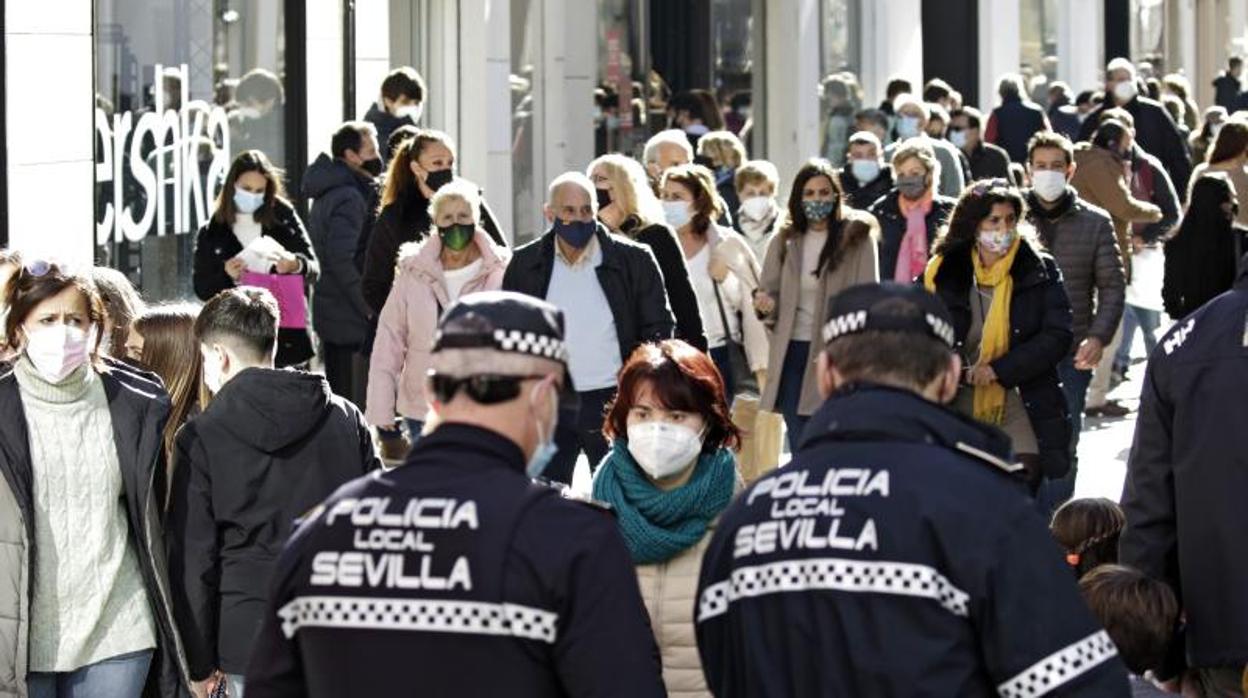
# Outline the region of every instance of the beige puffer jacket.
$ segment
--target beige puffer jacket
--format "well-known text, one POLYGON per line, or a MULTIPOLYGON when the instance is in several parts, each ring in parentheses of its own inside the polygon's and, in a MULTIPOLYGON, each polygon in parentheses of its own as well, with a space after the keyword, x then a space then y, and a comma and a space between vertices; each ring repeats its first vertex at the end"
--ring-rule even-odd
POLYGON ((711 698, 702 670, 695 637, 694 612, 697 585, 702 558, 713 532, 713 525, 698 543, 671 559, 659 564, 645 565, 636 567, 641 593, 651 620, 651 624, 661 656, 664 682, 669 696, 683 698, 711 698))

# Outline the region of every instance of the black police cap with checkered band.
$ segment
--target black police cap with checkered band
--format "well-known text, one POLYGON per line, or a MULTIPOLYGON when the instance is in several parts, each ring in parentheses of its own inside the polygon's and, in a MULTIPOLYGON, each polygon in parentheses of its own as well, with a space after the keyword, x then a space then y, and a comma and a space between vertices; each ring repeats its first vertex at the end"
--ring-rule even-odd
POLYGON ((938 297, 919 287, 890 282, 857 285, 844 290, 832 299, 823 328, 823 338, 826 343, 842 337, 869 331, 887 331, 920 334, 940 341, 952 349, 956 342, 951 316, 944 304, 938 297))
POLYGON ((552 304, 526 295, 503 291, 489 291, 463 296, 446 310, 439 322, 432 351, 436 353, 448 349, 485 348, 548 359, 566 364, 568 356, 563 337, 565 324, 562 311, 552 304))

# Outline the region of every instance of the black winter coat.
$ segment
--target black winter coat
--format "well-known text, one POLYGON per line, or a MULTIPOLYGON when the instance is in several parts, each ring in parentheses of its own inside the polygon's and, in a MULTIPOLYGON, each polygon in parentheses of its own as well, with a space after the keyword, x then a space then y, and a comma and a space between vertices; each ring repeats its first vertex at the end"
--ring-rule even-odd
POLYGON ((1010 157, 1004 149, 991 143, 981 142, 977 148, 967 157, 963 151, 963 156, 967 158, 971 176, 968 182, 984 179, 1003 178, 1010 179, 1010 157))
MULTIPOLYGON (((597 269, 597 275, 613 315, 619 344, 621 361, 626 361, 636 347, 642 343, 673 338, 674 321, 659 267, 648 247, 619 236, 610 234, 603 225, 598 224, 596 236, 602 252, 602 263, 597 269)), ((555 261, 555 234, 553 230, 515 250, 504 275, 503 290, 514 291, 558 304, 558 299, 548 299, 547 295, 555 261)))
MULTIPOLYGON (((157 648, 153 654, 143 695, 170 698, 187 695, 190 677, 170 595, 162 511, 166 490, 166 460, 162 434, 170 412, 170 400, 162 385, 148 373, 107 361, 108 370, 98 374, 105 391, 123 483, 126 517, 157 633, 157 648)), ((7 488, 17 506, 27 543, 26 570, 17 576, 29 582, 35 556, 41 553, 35 548, 34 515, 34 477, 25 412, 16 376, 10 373, 0 379, 0 467, 0 488, 7 488)), ((26 657, 17 658, 16 653, 28 651, 27 637, 13 637, 14 643, 0 650, 0 687, 7 688, 12 680, 21 683, 20 694, 25 688, 26 657), (16 666, 8 664, 16 658, 16 666)), ((28 618, 0 618, 0 627, 12 623, 29 628, 28 618)), ((13 512, 4 511, 0 513, 0 525, 8 525, 7 517, 13 512)), ((11 587, 0 592, 0 596, 22 593, 11 587)), ((72 553, 72 541, 68 549, 44 553, 72 553)))
POLYGON ((893 173, 891 167, 883 166, 875 179, 865 184, 860 184, 852 172, 852 166, 846 165, 840 171, 839 178, 845 201, 853 208, 865 211, 880 198, 888 194, 894 186, 893 173))
POLYGON ((630 218, 621 227, 621 232, 628 237, 649 247, 659 267, 675 322, 675 337, 683 340, 702 351, 707 351, 708 341, 705 335, 697 296, 691 282, 687 265, 681 246, 672 230, 666 224, 657 223, 639 228, 636 219, 630 218))
POLYGON ((328 343, 358 347, 365 341, 368 330, 368 317, 372 314, 362 294, 362 275, 354 260, 360 236, 369 217, 369 206, 376 196, 376 184, 374 179, 353 169, 343 161, 322 153, 309 167, 303 178, 303 194, 313 200, 308 217, 308 230, 321 270, 314 287, 314 326, 319 338, 328 343))
MULTIPOLYGON (((214 217, 197 232, 193 269, 193 284, 196 295, 201 301, 207 301, 223 290, 235 287, 237 283, 225 272, 225 263, 243 251, 243 246, 233 232, 230 224, 219 223, 214 217)), ((319 274, 319 264, 308 235, 295 209, 286 201, 277 198, 275 202, 274 224, 263 226, 262 235, 272 238, 302 262, 306 296, 307 283, 315 282, 319 274)), ((277 366, 289 366, 302 363, 310 359, 314 354, 310 336, 306 329, 281 328, 278 333, 277 366)))
MULTIPOLYGON (((1071 306, 1056 261, 1025 243, 1018 250, 1011 273, 1014 282, 1010 313, 1010 347, 1006 354, 990 363, 1001 385, 1008 389, 1018 388, 1037 440, 1042 471, 1048 478, 1059 478, 1069 470, 1070 458, 1069 449, 1070 427, 1066 402, 1056 366, 1067 356, 1073 341, 1071 306)), ((974 276, 971 246, 947 252, 935 280, 937 294, 952 313, 959 352, 965 354, 964 345, 972 322, 971 295, 974 276)))
MULTIPOLYGON (((900 192, 894 188, 888 194, 874 202, 867 211, 877 218, 880 227, 879 254, 880 279, 893 280, 901 243, 906 233, 906 218, 901 212, 899 204, 900 192)), ((933 196, 932 206, 925 219, 929 251, 934 243, 940 229, 945 225, 957 202, 955 199, 937 194, 933 196)))
MULTIPOLYGON (((1186 200, 1187 193, 1184 184, 1190 180, 1191 168, 1190 156, 1186 144, 1177 126, 1165 108, 1158 102, 1145 97, 1137 97, 1121 107, 1132 115, 1135 123, 1135 144, 1160 160, 1176 189, 1181 200, 1186 200)), ((1098 126, 1100 116, 1104 110, 1113 106, 1111 98, 1107 103, 1090 113, 1081 127, 1079 141, 1090 141, 1098 126)))
MULTIPOLYGON (((399 249, 404 243, 422 241, 430 232, 433 226, 427 210, 429 202, 417 192, 416 199, 406 205, 392 204, 382 209, 369 236, 364 262, 362 285, 365 301, 371 309, 374 322, 384 306, 393 285, 399 249)), ((481 225, 497 246, 508 247, 507 242, 484 199, 481 205, 481 225)))
POLYGON ((1248 660, 1248 595, 1248 558, 1244 554, 1242 535, 1248 528, 1248 507, 1244 507, 1244 494, 1248 489, 1248 429, 1248 369, 1248 342, 1244 341, 1248 312, 1248 276, 1242 274, 1231 292, 1221 295, 1175 325, 1160 341, 1148 363, 1122 500, 1127 522, 1120 544, 1121 561, 1167 583, 1175 590, 1186 618, 1186 657, 1189 667, 1243 666, 1248 660))
POLYGON ((332 394, 324 377, 304 372, 250 368, 227 381, 202 414, 189 421, 177 434, 172 493, 168 517, 169 566, 174 606, 193 679, 203 679, 216 669, 238 674, 246 672, 253 641, 263 617, 274 565, 295 521, 345 483, 380 466, 366 422, 356 406, 332 394))
POLYGON ((1036 132, 1048 129, 1049 125, 1044 110, 1034 103, 1016 97, 1005 100, 991 112, 983 139, 1004 149, 1012 162, 1024 164, 1027 160, 1027 147, 1030 140, 1036 132))
POLYGON ((905 391, 862 384, 837 391, 812 417, 792 461, 743 492, 721 517, 704 556, 693 613, 699 653, 710 690, 720 698, 783 696, 819 698, 903 696, 1073 696, 1127 698, 1127 676, 1111 641, 1080 597, 1073 575, 1020 482, 1008 472, 1009 441, 1002 433, 905 391))

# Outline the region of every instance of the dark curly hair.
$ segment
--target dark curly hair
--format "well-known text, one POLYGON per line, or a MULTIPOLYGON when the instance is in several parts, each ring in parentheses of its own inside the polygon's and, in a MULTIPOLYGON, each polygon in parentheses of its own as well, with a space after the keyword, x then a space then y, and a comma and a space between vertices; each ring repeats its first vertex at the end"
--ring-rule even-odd
POLYGON ((715 364, 708 355, 681 340, 665 340, 661 342, 643 344, 633 352, 619 374, 617 394, 607 409, 603 427, 603 435, 611 440, 627 436, 627 417, 636 401, 639 389, 644 382, 650 384, 659 402, 668 409, 700 414, 708 426, 702 452, 710 453, 721 447, 739 451, 743 432, 733 423, 725 394, 724 382, 715 364))
POLYGON ((980 223, 990 215, 994 205, 1003 203, 1013 206, 1018 221, 1023 221, 1027 211, 1024 199, 1020 191, 1005 179, 993 179, 974 182, 963 191, 949 219, 948 223, 935 244, 933 254, 946 254, 972 248, 976 243, 980 223))

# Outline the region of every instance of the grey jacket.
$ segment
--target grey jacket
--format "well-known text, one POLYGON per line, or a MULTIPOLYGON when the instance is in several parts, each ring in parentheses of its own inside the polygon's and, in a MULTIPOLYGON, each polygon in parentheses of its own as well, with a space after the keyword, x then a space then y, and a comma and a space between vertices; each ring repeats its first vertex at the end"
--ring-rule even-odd
MULTIPOLYGON (((823 348, 822 328, 827 300, 844 289, 854 285, 879 281, 878 251, 877 247, 878 225, 875 218, 867 213, 843 207, 845 219, 838 245, 834 269, 820 275, 820 289, 814 314, 816 325, 811 342, 809 360, 804 373, 798 411, 801 415, 811 415, 823 401, 818 392, 814 366, 815 360, 823 348)), ((776 304, 772 312, 763 317, 764 324, 772 330, 769 355, 769 375, 762 392, 760 408, 774 412, 785 354, 791 340, 797 315, 802 269, 802 239, 799 234, 788 238, 782 228, 772 239, 766 254, 759 288, 773 298, 776 304)))
POLYGON ((1105 347, 1110 345, 1124 311, 1126 280, 1111 218, 1105 211, 1080 198, 1073 188, 1068 186, 1066 195, 1052 211, 1046 211, 1032 190, 1026 191, 1030 220, 1045 248, 1051 253, 1063 275, 1065 289, 1071 303, 1073 317, 1074 349, 1087 337, 1099 338, 1105 347))

